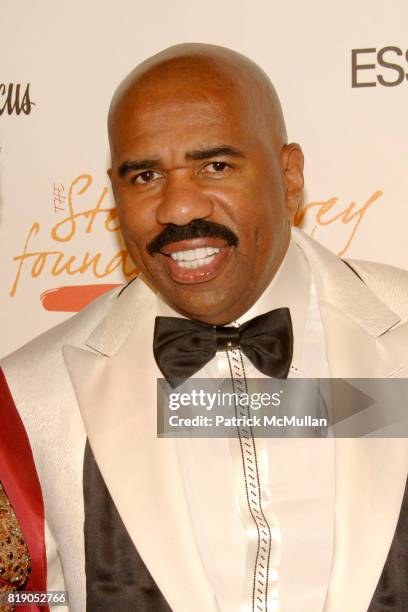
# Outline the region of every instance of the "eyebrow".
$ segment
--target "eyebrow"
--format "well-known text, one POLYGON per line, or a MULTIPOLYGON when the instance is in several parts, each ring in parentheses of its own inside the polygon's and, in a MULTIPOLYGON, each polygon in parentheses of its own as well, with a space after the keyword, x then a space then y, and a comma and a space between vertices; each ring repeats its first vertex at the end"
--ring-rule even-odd
POLYGON ((118 169, 118 173, 120 178, 122 178, 131 171, 136 170, 146 170, 155 168, 159 166, 159 160, 141 160, 139 161, 126 161, 121 164, 118 169))
POLYGON ((186 153, 185 158, 187 161, 192 160, 202 160, 209 159, 214 157, 227 156, 241 158, 245 157, 244 153, 240 150, 234 147, 226 145, 219 146, 208 148, 194 150, 186 153))
MULTIPOLYGON (((185 157, 186 161, 203 160, 210 159, 216 157, 226 156, 238 158, 245 158, 245 154, 240 150, 238 148, 227 145, 221 145, 215 147, 192 150, 186 153, 185 157)), ((119 177, 123 178, 127 174, 131 171, 140 170, 147 170, 156 168, 160 165, 160 161, 157 159, 146 159, 144 160, 136 160, 132 161, 128 160, 124 162, 119 166, 118 171, 119 177)))

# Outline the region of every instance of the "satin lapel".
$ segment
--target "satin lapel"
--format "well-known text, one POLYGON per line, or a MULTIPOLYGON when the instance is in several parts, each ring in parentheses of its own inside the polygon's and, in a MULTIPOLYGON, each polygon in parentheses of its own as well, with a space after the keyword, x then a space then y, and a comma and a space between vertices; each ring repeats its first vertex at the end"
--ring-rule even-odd
MULTIPOLYGON (((340 439, 336 439, 336 488, 334 560, 324 612, 367 612, 391 545, 401 507, 408 470, 408 444, 406 439, 340 439)), ((384 378, 392 376, 407 376, 407 326, 394 327, 400 322, 399 317, 377 298, 346 265, 321 246, 295 231, 295 239, 309 261, 316 285, 323 325, 330 373, 333 378, 384 378)))
MULTIPOLYGON (((346 439, 338 438, 336 444, 335 552, 329 591, 325 612, 366 612, 373 596, 391 545, 401 506, 408 470, 408 445, 406 439, 346 439)), ((334 313, 327 305, 322 310, 332 377, 379 377, 383 378, 402 370, 406 356, 398 339, 402 328, 393 330, 376 339, 348 319, 344 319, 339 312, 334 313)))
MULTIPOLYGON (((400 322, 400 317, 390 309, 379 299, 372 292, 344 262, 320 244, 298 230, 293 229, 293 238, 298 246, 303 252, 311 268, 320 303, 330 304, 357 324, 371 336, 378 337, 395 326, 400 322)), ((323 323, 328 323, 327 319, 323 323)))
POLYGON ((401 507, 407 474, 408 462, 407 440, 403 439, 338 439, 336 445, 336 498, 335 521, 334 559, 328 593, 324 612, 366 612, 371 601, 385 563, 392 541, 401 507))
POLYGON ((88 341, 99 353, 68 346, 64 347, 64 357, 71 377, 94 456, 122 519, 145 564, 171 607, 178 612, 189 612, 194 601, 194 609, 200 612, 214 612, 218 609, 199 556, 184 493, 174 440, 156 438, 156 379, 160 374, 153 359, 151 345, 156 307, 155 296, 137 280, 138 285, 130 286, 118 300, 118 304, 103 323, 95 330, 88 341))

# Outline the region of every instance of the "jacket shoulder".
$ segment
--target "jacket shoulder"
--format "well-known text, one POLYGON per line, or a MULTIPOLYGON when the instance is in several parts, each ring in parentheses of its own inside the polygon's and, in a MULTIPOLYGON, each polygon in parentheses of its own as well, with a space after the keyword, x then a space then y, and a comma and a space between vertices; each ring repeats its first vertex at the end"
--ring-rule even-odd
POLYGON ((391 265, 361 260, 345 260, 355 271, 378 298, 382 301, 404 321, 408 321, 408 271, 391 265))
POLYGON ((65 321, 48 330, 1 360, 0 366, 7 370, 15 364, 20 366, 34 364, 38 367, 39 363, 46 361, 53 354, 60 353, 61 347, 65 344, 75 344, 82 347, 96 325, 104 318, 114 302, 115 302, 122 288, 118 287, 104 294, 96 299, 85 308, 65 321))
POLYGON ((62 347, 66 344, 72 344, 86 348, 85 342, 94 328, 110 309, 121 289, 117 288, 102 295, 81 311, 64 322, 52 328, 1 360, 0 366, 5 376, 10 391, 33 445, 37 461, 42 462, 43 448, 48 448, 48 437, 52 435, 57 439, 69 422, 76 439, 83 442, 84 432, 70 378, 63 358, 62 347))

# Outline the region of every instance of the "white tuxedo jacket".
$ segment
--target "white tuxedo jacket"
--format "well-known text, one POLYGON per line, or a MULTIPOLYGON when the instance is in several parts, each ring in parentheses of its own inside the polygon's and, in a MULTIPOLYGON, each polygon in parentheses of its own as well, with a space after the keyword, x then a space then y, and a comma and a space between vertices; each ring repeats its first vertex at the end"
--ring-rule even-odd
MULTIPOLYGON (((156 377, 161 376, 151 354, 156 298, 143 281, 137 279, 118 297, 119 289, 104 295, 76 316, 39 337, 5 359, 1 364, 30 440, 43 492, 48 533, 47 542, 49 589, 62 585, 62 576, 69 591, 72 612, 85 612, 85 595, 82 474, 85 442, 88 436, 97 463, 127 530, 148 569, 174 612, 190 612, 193 601, 195 612, 216 612, 218 607, 198 553, 180 475, 174 440, 156 438, 156 377)), ((408 377, 408 273, 388 266, 354 261, 353 266, 364 282, 340 259, 298 230, 294 230, 294 239, 308 260, 315 282, 324 329, 331 377, 408 377)), ((381 574, 396 527, 408 471, 408 445, 406 439, 337 439, 336 446, 335 545, 332 572, 324 612, 366 612, 381 574)))

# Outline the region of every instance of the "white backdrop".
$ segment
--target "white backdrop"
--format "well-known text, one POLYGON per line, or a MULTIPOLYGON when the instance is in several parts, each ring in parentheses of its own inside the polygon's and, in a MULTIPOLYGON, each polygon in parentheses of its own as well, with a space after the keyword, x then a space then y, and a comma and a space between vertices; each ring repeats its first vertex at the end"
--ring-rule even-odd
POLYGON ((0 41, 0 122, 1 340, 0 355, 4 355, 69 316, 95 294, 99 286, 123 282, 122 262, 129 273, 132 267, 122 251, 114 220, 107 211, 113 204, 105 171, 108 165, 106 115, 112 91, 127 72, 143 59, 169 45, 189 41, 214 43, 234 48, 258 62, 273 79, 282 100, 290 139, 302 144, 306 158, 306 183, 303 228, 334 251, 352 257, 371 259, 408 268, 407 232, 408 140, 407 103, 408 83, 407 38, 408 5, 406 0, 398 0, 388 5, 377 0, 334 2, 321 0, 274 3, 269 0, 180 0, 147 2, 122 0, 110 3, 99 0, 1 0, 2 34, 0 41), (356 49, 356 83, 372 83, 369 87, 352 87, 352 49, 356 49), (16 103, 17 84, 20 88, 20 101, 16 103))

